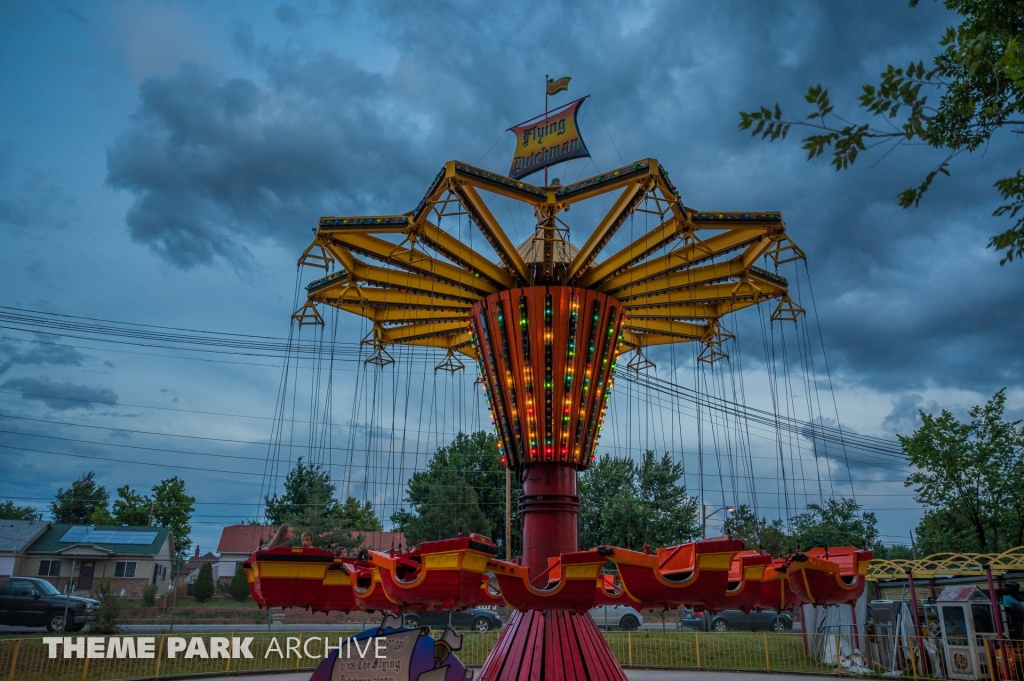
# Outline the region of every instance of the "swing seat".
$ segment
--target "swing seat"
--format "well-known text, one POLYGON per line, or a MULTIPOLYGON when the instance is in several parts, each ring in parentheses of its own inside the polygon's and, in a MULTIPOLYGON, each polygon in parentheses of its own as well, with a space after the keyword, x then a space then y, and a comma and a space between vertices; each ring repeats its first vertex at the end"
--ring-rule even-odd
POLYGON ((710 608, 725 596, 729 582, 729 572, 734 558, 743 548, 742 541, 722 537, 697 541, 672 547, 659 548, 654 554, 607 546, 602 549, 616 566, 625 589, 629 596, 646 607, 673 609, 682 606, 710 608))
POLYGON ((310 608, 315 612, 325 612, 338 611, 348 613, 353 609, 357 609, 352 577, 348 568, 342 559, 336 558, 334 563, 327 569, 321 586, 310 608))
POLYGON ((398 604, 389 598, 383 588, 379 569, 372 561, 356 560, 349 563, 343 564, 350 577, 352 584, 352 591, 357 607, 367 612, 383 611, 398 612, 398 604))
POLYGON ((496 553, 496 546, 489 538, 477 535, 452 539, 424 542, 415 550, 403 553, 370 551, 370 559, 379 571, 382 586, 389 599, 403 607, 416 610, 433 609, 465 609, 478 604, 488 560, 496 553))
POLYGON ((765 568, 761 582, 760 598, 756 601, 756 609, 761 610, 773 610, 780 612, 797 608, 808 602, 793 590, 788 574, 793 564, 804 554, 791 554, 790 556, 775 559, 765 568))
POLYGON ((255 572, 251 563, 248 559, 242 563, 242 568, 246 576, 251 596, 260 608, 265 607, 266 605, 259 593, 256 587, 255 572))
POLYGON ((565 610, 583 613, 591 609, 596 603, 600 579, 600 570, 608 560, 595 550, 563 554, 556 558, 549 558, 549 569, 531 583, 528 567, 492 558, 486 566, 494 575, 499 585, 502 597, 508 605, 521 611, 536 610, 565 610), (543 586, 534 586, 539 580, 544 580, 543 586))
POLYGON ((756 551, 746 550, 736 554, 730 567, 727 588, 724 597, 715 604, 711 611, 716 612, 727 610, 740 610, 747 614, 756 607, 761 597, 761 586, 763 577, 767 567, 771 564, 772 559, 770 555, 756 551))
POLYGON ((278 547, 270 550, 260 550, 253 553, 248 561, 252 568, 257 602, 267 607, 310 608, 317 597, 329 567, 334 563, 335 558, 332 553, 313 548, 278 547))
POLYGON ((787 572, 793 592, 808 603, 818 605, 854 604, 863 593, 866 585, 865 577, 868 565, 873 557, 873 552, 849 546, 812 549, 804 553, 806 560, 794 561, 787 572))
POLYGON ((595 605, 599 606, 604 605, 622 605, 632 607, 639 609, 642 605, 630 596, 615 574, 601 574, 599 581, 595 605))

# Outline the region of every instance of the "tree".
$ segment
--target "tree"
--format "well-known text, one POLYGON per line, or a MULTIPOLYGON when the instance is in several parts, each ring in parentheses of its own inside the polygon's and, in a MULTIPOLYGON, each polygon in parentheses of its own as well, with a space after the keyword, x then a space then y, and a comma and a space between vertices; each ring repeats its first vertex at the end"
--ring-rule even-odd
POLYGON ((893 560, 910 560, 915 558, 914 552, 911 547, 905 545, 899 544, 888 546, 878 543, 874 549, 874 558, 893 560))
POLYGON ((0 503, 0 520, 31 520, 37 517, 37 512, 33 507, 27 506, 16 506, 13 501, 8 500, 0 503))
POLYGON ((686 493, 685 485, 679 483, 683 473, 681 464, 672 461, 667 453, 658 458, 648 450, 638 464, 629 457, 602 456, 579 478, 581 546, 588 547, 606 544, 638 548, 645 545, 662 546, 678 544, 699 535, 700 527, 697 518, 697 500, 686 493))
MULTIPOLYGON (((115 524, 126 526, 149 526, 152 506, 152 500, 147 496, 137 494, 133 489, 126 485, 117 489, 118 498, 113 502, 113 519, 115 524)), ((174 541, 178 541, 177 535, 174 541)))
POLYGON ((860 512, 861 505, 852 499, 826 499, 822 505, 809 503, 805 512, 790 519, 793 537, 801 550, 815 547, 840 546, 873 547, 878 540, 877 521, 875 514, 870 512, 860 512))
POLYGON ((111 580, 107 578, 99 581, 91 594, 99 601, 99 607, 96 614, 96 618, 90 624, 90 633, 101 635, 110 635, 118 633, 124 609, 123 599, 113 588, 111 580))
MULTIPOLYGON (((612 500, 620 496, 623 489, 631 490, 635 476, 635 464, 630 457, 613 457, 607 454, 600 457, 585 471, 578 477, 578 492, 580 499, 580 546, 587 548, 608 544, 615 544, 606 529, 605 518, 605 510, 612 500)), ((617 509, 620 513, 626 509, 620 499, 617 509)), ((627 533, 621 532, 621 521, 616 521, 620 528, 619 535, 627 533)), ((620 547, 625 543, 618 543, 620 547)))
POLYGON ((215 594, 215 585, 213 580, 212 565, 210 562, 204 562, 201 566, 198 574, 192 586, 192 595, 198 602, 203 603, 207 602, 215 594))
MULTIPOLYGON (((984 149, 994 133, 1003 129, 1019 134, 1024 132, 1024 4, 1016 0, 944 0, 945 7, 961 15, 960 25, 948 28, 938 43, 943 49, 926 69, 923 61, 913 62, 905 69, 889 65, 876 85, 863 85, 859 106, 871 115, 885 120, 885 127, 848 122, 847 117, 834 116, 828 90, 819 85, 810 88, 804 98, 813 108, 805 120, 784 117, 778 104, 772 109, 761 107, 758 111, 740 112, 740 127, 771 141, 785 137, 792 125, 816 129, 802 141, 809 160, 830 151, 836 171, 846 169, 868 148, 889 148, 922 143, 949 153, 917 186, 906 189, 897 197, 902 208, 917 206, 937 175, 949 175, 950 162, 959 154, 984 149), (927 93, 938 93, 938 105, 929 104, 927 93)), ((1024 256, 1024 177, 1019 170, 995 182, 995 188, 1006 203, 995 210, 994 215, 1018 218, 1013 226, 990 239, 989 246, 1005 252, 1001 264, 1024 256)))
POLYGON ((54 523, 91 524, 91 518, 98 508, 107 511, 109 499, 109 494, 104 487, 96 483, 94 473, 90 471, 77 480, 73 482, 68 490, 59 489, 54 501, 49 505, 54 523))
POLYGON ((336 515, 338 504, 334 497, 336 486, 331 482, 329 473, 319 464, 307 463, 300 456, 295 465, 287 474, 284 484, 284 494, 266 498, 266 517, 271 524, 276 525, 286 522, 286 518, 294 518, 305 512, 308 507, 313 506, 321 507, 329 515, 336 515))
POLYGON ((907 477, 906 486, 914 486, 915 499, 927 509, 918 528, 922 553, 946 551, 969 552, 999 552, 1024 543, 1024 500, 1019 492, 1024 486, 1024 428, 1019 427, 1021 421, 1004 421, 1005 389, 999 391, 983 406, 975 406, 969 411, 970 421, 964 424, 946 409, 937 416, 920 412, 922 424, 911 436, 900 436, 901 443, 916 471, 907 477))
POLYGON ((459 533, 476 533, 491 536, 491 526, 489 520, 480 507, 476 491, 460 474, 442 471, 427 489, 417 489, 415 494, 406 496, 415 511, 398 510, 392 517, 393 522, 404 534, 409 545, 413 546, 428 541, 455 537, 459 533))
POLYGON ((239 562, 236 566, 236 570, 234 575, 228 586, 228 592, 234 600, 242 602, 250 597, 250 589, 247 577, 241 564, 239 562))
POLYGON ((676 545, 697 535, 699 525, 697 519, 698 499, 687 494, 685 485, 679 483, 683 478, 683 465, 673 461, 666 452, 659 460, 649 451, 643 455, 637 474, 637 492, 642 504, 646 506, 645 544, 656 546, 676 545))
POLYGON ((741 504, 729 515, 723 524, 723 533, 743 541, 745 549, 755 549, 762 550, 774 556, 782 556, 791 553, 795 546, 795 541, 784 529, 781 519, 774 519, 770 522, 764 517, 758 518, 757 514, 746 504, 741 504))
MULTIPOLYGON (((437 450, 424 470, 413 474, 408 483, 405 498, 411 509, 401 509, 392 515, 391 519, 396 528, 404 532, 410 544, 417 544, 421 541, 454 536, 458 531, 483 533, 495 539, 502 553, 504 549, 505 505, 505 472, 496 436, 480 431, 472 434, 458 433, 451 443, 437 450)), ((520 534, 518 519, 518 489, 512 491, 513 518, 512 522, 514 543, 520 534)))
MULTIPOLYGON (((320 464, 306 463, 301 456, 285 478, 283 495, 266 498, 266 518, 274 525, 285 523, 292 525, 298 533, 308 530, 312 533, 318 546, 325 549, 356 548, 360 540, 352 535, 355 528, 343 517, 342 508, 334 497, 336 486, 331 482, 329 474, 320 464)), ((366 522, 365 509, 354 500, 361 521, 366 522)))
POLYGON ((383 531, 383 526, 375 514, 371 503, 367 501, 361 504, 353 497, 349 496, 340 507, 338 513, 342 521, 354 530, 363 531, 383 531))
POLYGON ((190 538, 191 528, 190 522, 194 509, 195 498, 186 493, 185 482, 176 476, 163 480, 152 488, 153 516, 155 525, 170 529, 174 539, 175 554, 179 560, 185 560, 190 552, 192 542, 190 538))

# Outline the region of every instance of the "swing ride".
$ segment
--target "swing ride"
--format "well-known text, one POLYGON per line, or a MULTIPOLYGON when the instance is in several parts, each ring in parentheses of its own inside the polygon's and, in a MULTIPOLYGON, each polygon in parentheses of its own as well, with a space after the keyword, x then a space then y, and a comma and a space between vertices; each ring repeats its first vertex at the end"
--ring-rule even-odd
POLYGON ((725 536, 640 551, 612 546, 579 547, 577 474, 594 464, 619 360, 631 352, 630 369, 649 367, 648 348, 690 342, 700 346, 696 360, 711 365, 728 356, 725 343, 733 337, 722 321, 742 309, 773 301, 772 322, 795 321, 805 310, 789 296, 789 281, 777 273, 779 265, 804 258, 777 212, 704 212, 685 206, 665 169, 654 159, 646 159, 574 183, 537 186, 457 161, 446 162, 415 209, 406 214, 322 217, 299 265, 324 268, 326 275, 306 285, 306 300, 293 317, 300 326, 325 324, 318 305, 358 315, 371 325, 364 342, 373 351, 365 362, 380 369, 395 362, 392 350, 415 345, 443 350, 446 358, 435 368, 453 373, 464 367, 461 357, 475 361, 505 465, 521 487, 522 551, 515 560, 500 560, 489 538, 461 536, 391 551, 368 551, 358 560, 300 547, 254 552, 246 568, 254 598, 263 605, 335 610, 449 609, 503 603, 515 610, 480 674, 483 679, 544 678, 544 668, 572 666, 581 678, 625 678, 586 611, 597 604, 624 603, 647 608, 791 608, 803 604, 849 603, 862 593, 869 552, 843 546, 774 558, 725 536), (523 204, 537 220, 532 234, 516 248, 492 212, 483 193, 523 204), (603 196, 612 204, 580 247, 572 244, 565 214, 603 196), (598 259, 617 233, 638 211, 654 216, 658 224, 605 258, 598 259), (497 258, 488 257, 471 242, 439 227, 442 217, 465 216, 497 258), (618 578, 603 571, 610 562, 618 578))

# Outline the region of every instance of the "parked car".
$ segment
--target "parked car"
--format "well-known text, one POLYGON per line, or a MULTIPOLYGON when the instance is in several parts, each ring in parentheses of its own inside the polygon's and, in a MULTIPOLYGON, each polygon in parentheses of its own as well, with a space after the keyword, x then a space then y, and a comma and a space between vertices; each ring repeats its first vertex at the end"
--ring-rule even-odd
POLYGON ((687 609, 682 621, 682 627, 687 628, 693 628, 705 631, 724 631, 737 630, 781 632, 791 630, 793 626, 792 618, 787 613, 778 613, 772 610, 753 611, 746 613, 739 610, 729 610, 716 613, 694 611, 687 609))
POLYGON ((635 631, 643 624, 643 617, 637 610, 629 606, 619 605, 605 605, 592 608, 589 612, 591 617, 599 627, 608 630, 616 628, 626 631, 635 631))
POLYGON ((32 578, 14 577, 7 580, 0 589, 0 624, 11 626, 46 627, 50 633, 67 631, 76 632, 81 631, 88 622, 95 620, 100 603, 96 600, 64 595, 46 580, 32 578), (68 613, 65 622, 65 609, 68 613))
POLYGON ((454 628, 471 629, 481 633, 494 629, 500 629, 502 625, 500 616, 495 611, 476 608, 462 610, 445 610, 439 611, 429 610, 422 612, 405 612, 401 613, 404 625, 409 628, 415 628, 421 626, 429 626, 433 628, 441 628, 450 625, 454 628))

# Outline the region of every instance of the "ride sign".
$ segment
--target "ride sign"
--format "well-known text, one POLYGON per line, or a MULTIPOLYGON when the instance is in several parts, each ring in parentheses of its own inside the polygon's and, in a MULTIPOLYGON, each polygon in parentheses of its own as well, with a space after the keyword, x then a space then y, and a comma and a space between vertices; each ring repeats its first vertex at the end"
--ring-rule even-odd
POLYGON ((577 123, 577 114, 586 97, 569 103, 538 120, 533 119, 509 129, 515 133, 517 140, 509 177, 519 179, 550 166, 576 158, 591 156, 580 134, 577 123))
POLYGON ((425 627, 412 629, 404 628, 398 618, 387 617, 378 629, 367 630, 348 639, 332 650, 311 675, 310 681, 465 681, 472 678, 472 674, 452 652, 461 649, 462 637, 450 629, 446 630, 442 638, 436 641, 425 627))

